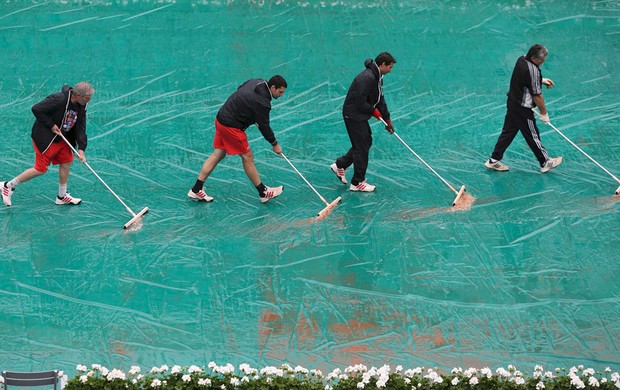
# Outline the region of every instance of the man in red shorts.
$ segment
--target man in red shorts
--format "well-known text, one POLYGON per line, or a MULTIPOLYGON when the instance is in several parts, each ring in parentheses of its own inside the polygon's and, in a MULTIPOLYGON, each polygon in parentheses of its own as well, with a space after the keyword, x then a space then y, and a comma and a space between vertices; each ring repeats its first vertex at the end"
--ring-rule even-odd
POLYGON ((242 84, 227 100, 218 112, 215 121, 215 136, 213 142, 214 151, 204 163, 193 188, 188 192, 188 197, 198 201, 210 202, 214 199, 204 191, 204 183, 215 167, 227 154, 234 155, 240 155, 245 173, 256 188, 262 203, 266 202, 282 194, 283 186, 269 187, 263 184, 254 163, 254 157, 247 140, 246 129, 251 125, 256 124, 263 136, 272 146, 273 151, 278 154, 282 154, 282 148, 277 142, 269 123, 269 118, 272 98, 277 99, 283 95, 288 85, 282 76, 275 75, 268 81, 261 79, 251 79, 242 84))
POLYGON ((62 87, 61 91, 50 95, 32 107, 32 111, 36 119, 32 129, 31 136, 36 157, 34 167, 28 169, 13 179, 7 182, 0 182, 0 188, 4 205, 12 206, 11 196, 17 186, 35 177, 43 175, 47 171, 50 164, 59 165, 59 185, 58 194, 54 202, 58 205, 76 205, 80 203, 81 199, 73 197, 67 192, 67 183, 71 164, 73 160, 73 154, 70 148, 62 139, 61 133, 75 146, 77 145, 80 161, 86 161, 84 153, 87 146, 86 123, 86 107, 94 92, 92 85, 87 82, 80 82, 73 87, 67 86, 62 87))

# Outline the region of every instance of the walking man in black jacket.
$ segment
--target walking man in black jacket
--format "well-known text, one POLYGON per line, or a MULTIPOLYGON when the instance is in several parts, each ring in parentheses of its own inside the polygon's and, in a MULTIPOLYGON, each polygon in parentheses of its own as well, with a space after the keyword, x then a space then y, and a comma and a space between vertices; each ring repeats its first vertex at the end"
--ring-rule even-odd
POLYGON ((375 190, 375 186, 367 183, 365 176, 368 164, 369 152, 372 142, 371 128, 368 121, 372 115, 378 119, 383 118, 387 124, 386 131, 393 133, 394 129, 390 119, 390 114, 383 95, 383 76, 391 72, 393 66, 396 62, 393 56, 386 52, 382 52, 373 60, 368 58, 365 62, 365 69, 355 77, 346 96, 343 107, 343 115, 346 128, 352 145, 346 154, 337 159, 330 167, 337 177, 343 184, 347 184, 345 171, 350 165, 354 164, 354 172, 349 189, 351 191, 371 192, 375 190))
POLYGON ((249 145, 245 130, 251 125, 256 124, 264 138, 271 144, 274 152, 278 154, 282 154, 282 149, 277 141, 269 123, 272 98, 277 99, 283 95, 288 85, 282 76, 275 75, 268 82, 262 79, 252 79, 245 82, 231 95, 220 109, 215 120, 215 136, 213 142, 214 151, 209 158, 205 161, 194 185, 189 191, 187 195, 194 200, 208 202, 214 199, 204 191, 204 183, 216 166, 228 154, 241 156, 244 171, 257 190, 260 200, 264 203, 282 194, 283 186, 269 187, 263 184, 254 163, 254 157, 249 145))
POLYGON ((31 136, 36 157, 34 167, 28 169, 13 179, 7 182, 0 182, 0 188, 4 205, 12 206, 11 196, 17 186, 35 177, 43 175, 47 171, 50 164, 59 165, 59 188, 57 197, 54 202, 58 205, 76 205, 81 203, 81 199, 73 197, 67 192, 67 185, 71 163, 74 158, 71 150, 60 135, 64 135, 71 144, 78 149, 78 158, 82 161, 86 161, 84 153, 87 146, 86 123, 86 108, 94 92, 92 85, 87 82, 81 82, 72 87, 64 86, 60 92, 50 95, 32 107, 32 111, 36 119, 32 128, 31 136))

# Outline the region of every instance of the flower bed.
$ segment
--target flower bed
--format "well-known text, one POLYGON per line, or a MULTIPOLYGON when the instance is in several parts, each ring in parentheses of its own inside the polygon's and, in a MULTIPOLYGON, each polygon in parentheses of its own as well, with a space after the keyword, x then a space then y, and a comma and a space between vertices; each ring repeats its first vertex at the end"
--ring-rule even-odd
POLYGON ((193 365, 186 367, 162 365, 142 374, 139 366, 133 366, 126 372, 116 369, 109 370, 101 365, 93 364, 90 369, 82 364, 77 366, 78 375, 66 383, 65 390, 187 390, 230 389, 247 390, 270 389, 287 390, 292 389, 333 390, 382 389, 390 390, 413 389, 499 389, 503 390, 516 389, 548 390, 565 389, 601 389, 618 390, 620 386, 620 374, 607 368, 602 372, 580 366, 568 370, 556 368, 552 371, 546 371, 540 366, 536 366, 531 374, 521 372, 511 365, 506 369, 500 367, 494 371, 487 367, 481 369, 471 368, 464 370, 460 368, 453 369, 450 374, 441 374, 436 369, 420 367, 406 370, 399 366, 392 370, 390 366, 374 367, 368 368, 362 365, 349 366, 343 371, 337 368, 325 376, 320 370, 311 370, 298 366, 294 368, 286 364, 279 367, 252 368, 247 364, 240 365, 237 371, 231 364, 220 366, 212 362, 206 368, 193 365))

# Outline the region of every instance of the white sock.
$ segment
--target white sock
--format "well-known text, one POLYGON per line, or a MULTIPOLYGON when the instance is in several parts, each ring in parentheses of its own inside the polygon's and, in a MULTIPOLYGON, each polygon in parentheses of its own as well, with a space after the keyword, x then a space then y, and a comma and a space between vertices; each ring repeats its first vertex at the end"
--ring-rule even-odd
POLYGON ((13 189, 19 185, 20 183, 20 182, 17 178, 17 177, 12 180, 6 183, 7 188, 13 189))
POLYGON ((64 198, 67 192, 66 189, 67 189, 67 185, 65 184, 63 185, 59 184, 58 197, 60 198, 64 198))
POLYGON ((499 161, 500 160, 496 160, 492 158, 490 158, 489 161, 493 164, 499 161))

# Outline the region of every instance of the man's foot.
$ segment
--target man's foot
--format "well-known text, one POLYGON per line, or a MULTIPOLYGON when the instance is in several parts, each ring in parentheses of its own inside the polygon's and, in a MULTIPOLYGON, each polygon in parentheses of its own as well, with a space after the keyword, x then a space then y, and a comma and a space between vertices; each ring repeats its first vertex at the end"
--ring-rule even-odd
POLYGON ((485 163, 485 167, 491 170, 502 171, 508 171, 509 169, 509 167, 508 166, 503 164, 499 161, 494 162, 494 163, 489 160, 488 159, 485 163))
POLYGON ((82 199, 73 197, 68 193, 66 193, 66 194, 63 198, 57 197, 55 201, 56 205, 77 205, 81 203, 82 199))
POLYGON ((0 182, 0 189, 2 196, 3 203, 7 206, 12 206, 11 197, 14 190, 7 187, 6 186, 6 182, 0 182))
POLYGON ((373 192, 377 186, 369 184, 365 180, 356 185, 351 184, 349 190, 355 192, 373 192))
POLYGON ((283 186, 273 187, 269 187, 267 185, 264 194, 260 196, 260 199, 262 203, 264 203, 275 197, 279 196, 283 191, 283 186))
POLYGON ((198 201, 209 202, 213 201, 213 197, 207 195, 205 191, 201 189, 198 193, 193 192, 193 191, 194 190, 190 189, 187 195, 190 198, 194 199, 198 201))
POLYGON ((560 156, 561 157, 552 158, 548 159, 545 163, 540 169, 540 173, 545 173, 561 164, 563 160, 564 159, 560 156))
POLYGON ((331 170, 334 172, 337 177, 343 184, 347 184, 347 180, 345 174, 345 169, 339 168, 337 167, 336 163, 334 163, 330 165, 331 170))

